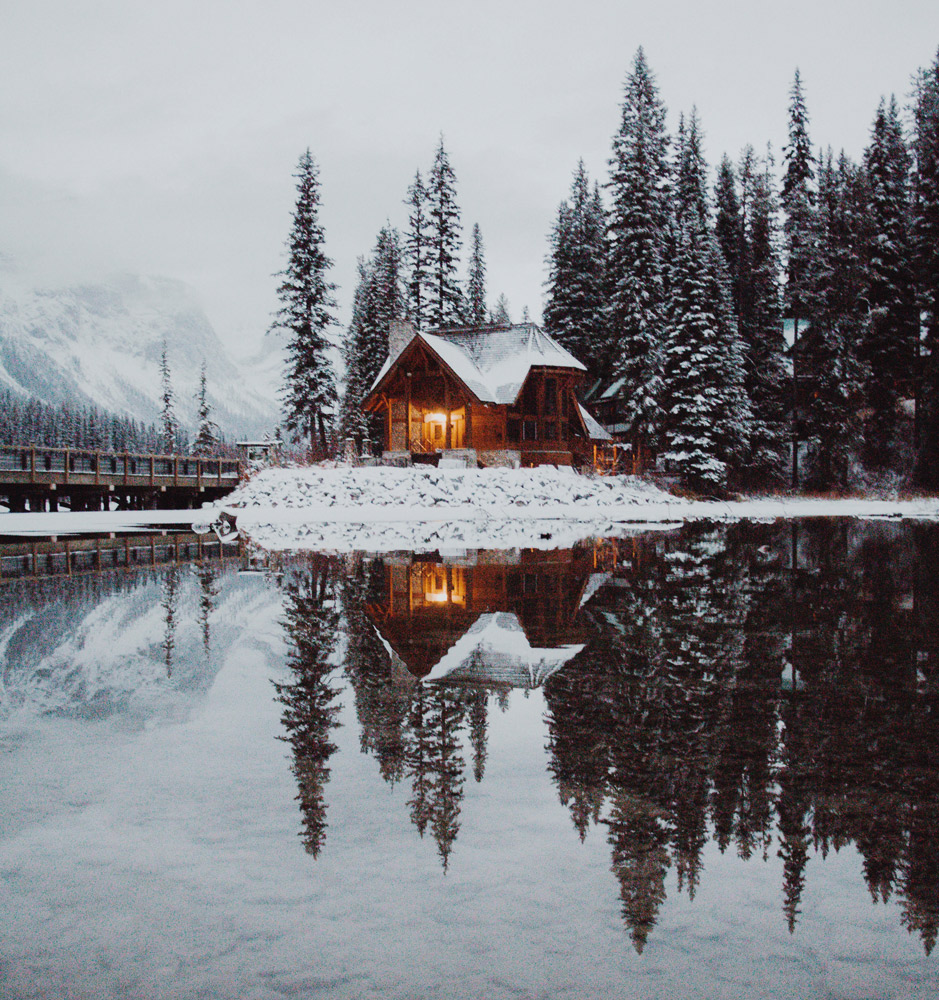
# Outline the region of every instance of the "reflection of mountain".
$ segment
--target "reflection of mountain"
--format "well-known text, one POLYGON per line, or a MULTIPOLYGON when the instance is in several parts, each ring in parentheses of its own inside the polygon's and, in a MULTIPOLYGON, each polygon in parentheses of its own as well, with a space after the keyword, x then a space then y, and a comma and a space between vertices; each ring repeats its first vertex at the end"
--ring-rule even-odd
POLYGON ((383 586, 367 606, 367 614, 388 646, 397 654, 414 676, 437 682, 483 684, 525 688, 537 686, 582 650, 586 635, 577 615, 594 571, 590 548, 544 552, 527 550, 520 553, 479 552, 455 562, 385 559, 383 586))
MULTIPOLYGON (((219 546, 203 550, 203 560, 182 554, 178 562, 169 557, 152 564, 121 565, 95 571, 81 567, 73 575, 5 580, 0 583, 0 717, 7 718, 17 713, 102 717, 120 712, 139 719, 174 712, 194 694, 209 690, 226 650, 243 631, 245 617, 258 602, 270 602, 270 596, 257 588, 257 581, 236 575, 237 559, 218 559, 219 546), (207 598, 203 578, 214 580, 211 596, 207 598)), ((176 553, 171 539, 157 538, 158 544, 176 553)), ((141 538, 128 539, 128 548, 140 547, 141 538)))

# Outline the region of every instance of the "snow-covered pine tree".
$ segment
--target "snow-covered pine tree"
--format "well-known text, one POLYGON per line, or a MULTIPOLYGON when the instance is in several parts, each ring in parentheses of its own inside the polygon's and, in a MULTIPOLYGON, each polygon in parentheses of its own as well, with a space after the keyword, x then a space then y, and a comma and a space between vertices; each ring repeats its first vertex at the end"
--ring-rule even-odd
POLYGON ((693 111, 686 128, 682 129, 675 186, 675 246, 670 276, 663 391, 667 448, 664 458, 690 486, 705 491, 721 491, 727 486, 728 476, 736 476, 749 446, 750 409, 744 388, 744 354, 731 304, 727 271, 717 240, 711 230, 706 181, 707 169, 701 148, 701 135, 697 114, 693 111))
POLYGON ((196 395, 198 423, 197 437, 194 443, 194 451, 200 455, 211 455, 218 445, 217 426, 211 419, 211 409, 207 399, 207 385, 206 364, 203 360, 200 372, 199 388, 196 395))
POLYGON ((881 100, 872 128, 872 139, 865 155, 865 169, 869 196, 867 247, 867 296, 869 312, 861 354, 867 368, 866 394, 868 408, 873 411, 865 432, 865 459, 874 468, 885 468, 896 451, 896 436, 900 390, 910 384, 918 327, 915 305, 910 240, 909 156, 895 98, 888 104, 881 100))
POLYGON ((467 283, 467 321, 471 326, 478 327, 485 325, 487 316, 485 288, 485 279, 486 269, 484 257, 484 250, 479 224, 474 224, 472 232, 472 246, 467 283))
POLYGON ((308 148, 300 157, 297 170, 297 197, 290 234, 287 241, 288 257, 287 268, 279 273, 283 280, 278 289, 278 296, 281 304, 270 329, 282 329, 288 334, 287 363, 283 393, 286 426, 299 437, 309 435, 313 454, 321 458, 327 455, 327 423, 331 418, 337 399, 334 370, 329 355, 331 344, 326 334, 329 327, 335 322, 332 311, 335 305, 332 295, 335 286, 327 281, 326 274, 332 262, 324 252, 325 237, 318 215, 320 200, 318 168, 308 148))
POLYGON ((494 306, 490 313, 490 321, 493 325, 506 326, 512 324, 509 308, 509 303, 504 293, 500 293, 494 306))
POLYGON ((458 279, 459 255, 462 242, 460 214, 456 199, 456 178, 445 149, 442 135, 427 183, 427 201, 429 220, 429 266, 431 278, 431 293, 428 316, 431 326, 460 325, 464 310, 463 296, 458 279))
POLYGON ((737 189, 737 179, 734 168, 728 156, 724 153, 718 172, 715 188, 715 235, 724 257, 731 286, 731 296, 735 311, 739 317, 740 309, 740 274, 744 243, 744 228, 745 222, 737 189))
POLYGON ((805 416, 809 433, 810 457, 805 483, 816 489, 846 489, 849 484, 852 455, 859 438, 859 413, 862 396, 863 372, 856 356, 866 318, 862 300, 866 277, 859 251, 864 241, 858 235, 866 207, 862 172, 842 153, 836 166, 830 149, 819 174, 816 252, 811 261, 804 300, 811 319, 800 347, 800 371, 810 388, 805 416))
POLYGON ((161 393, 161 448, 165 454, 170 454, 175 451, 177 424, 174 408, 174 396, 169 365, 166 340, 163 340, 160 365, 161 393))
POLYGON ((626 83, 620 128, 614 137, 609 186, 611 198, 608 234, 609 243, 607 273, 608 287, 607 328, 611 346, 611 377, 621 381, 621 395, 632 442, 634 469, 641 469, 648 445, 656 439, 661 423, 662 364, 665 321, 664 250, 667 228, 667 137, 665 131, 665 110, 642 48, 638 50, 626 83))
POLYGON ((789 377, 785 361, 786 345, 783 331, 780 278, 776 225, 777 212, 769 152, 761 170, 750 150, 744 150, 742 166, 745 237, 740 260, 739 311, 738 324, 745 352, 745 385, 751 409, 751 428, 747 480, 751 486, 779 486, 785 481, 790 393, 789 377))
POLYGON ((407 300, 410 319, 417 332, 428 328, 432 288, 431 277, 430 221, 427 190, 418 169, 413 183, 408 190, 405 203, 408 207, 408 227, 404 242, 404 257, 407 264, 407 300))
POLYGON ((341 407, 341 436, 355 438, 360 449, 369 437, 369 419, 362 409, 362 403, 388 354, 391 324, 405 314, 405 297, 402 289, 401 274, 402 266, 400 240, 397 230, 386 224, 381 230, 370 258, 367 262, 359 260, 359 279, 354 298, 353 313, 343 350, 346 367, 346 381, 341 407))
POLYGON ((727 477, 726 464, 717 457, 716 416, 720 407, 719 388, 714 377, 720 362, 716 334, 716 318, 708 298, 706 263, 705 234, 686 223, 679 223, 670 281, 671 290, 665 368, 666 395, 667 399, 665 460, 690 486, 708 493, 724 490, 727 477))
POLYGON ((575 172, 569 201, 562 202, 550 240, 548 259, 549 272, 543 317, 546 330, 586 365, 591 378, 596 377, 606 380, 609 375, 609 347, 604 334, 606 219, 598 186, 591 187, 582 159, 575 172))
POLYGON ((792 348, 793 380, 792 433, 792 487, 797 488, 800 480, 798 464, 800 414, 796 403, 801 372, 800 346, 799 342, 800 326, 809 315, 810 277, 816 252, 816 229, 813 157, 808 131, 808 115, 802 90, 800 71, 796 69, 790 95, 788 131, 788 143, 784 149, 785 166, 782 189, 782 202, 785 213, 784 231, 786 256, 785 312, 794 322, 794 342, 792 348))
POLYGON ((914 179, 914 228, 917 292, 925 330, 925 342, 922 346, 923 357, 918 362, 920 385, 917 408, 918 449, 913 478, 917 486, 934 489, 939 487, 939 52, 931 67, 921 72, 917 81, 914 114, 915 128, 913 148, 915 162, 914 179))

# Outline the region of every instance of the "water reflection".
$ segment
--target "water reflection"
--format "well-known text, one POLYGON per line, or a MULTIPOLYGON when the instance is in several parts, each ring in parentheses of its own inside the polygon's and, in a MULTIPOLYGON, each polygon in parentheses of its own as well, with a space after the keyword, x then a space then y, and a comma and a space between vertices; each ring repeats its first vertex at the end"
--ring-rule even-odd
POLYGON ((42 714, 51 712, 98 718, 123 710, 131 701, 140 706, 142 692, 164 681, 166 690, 191 690, 209 685, 214 672, 211 662, 214 614, 218 600, 220 577, 240 567, 242 555, 236 548, 188 532, 70 538, 0 539, 0 720, 20 710, 42 714), (197 588, 199 645, 189 642, 191 595, 197 588))
POLYGON ((781 859, 780 915, 792 932, 798 925, 809 857, 855 845, 873 901, 898 900, 903 924, 931 953, 939 926, 939 733, 935 716, 939 683, 939 604, 935 577, 939 532, 927 526, 815 521, 809 524, 690 526, 680 532, 586 545, 564 552, 471 553, 446 559, 282 557, 292 680, 277 687, 299 792, 305 848, 316 856, 325 844, 327 783, 338 709, 338 661, 352 691, 363 753, 373 756, 385 782, 406 785, 406 807, 417 833, 431 835, 445 871, 457 846, 467 782, 485 780, 489 711, 508 705, 510 691, 542 686, 547 712, 547 771, 581 841, 595 830, 607 841, 625 930, 641 952, 666 900, 667 873, 674 867, 678 889, 692 898, 706 876, 702 857, 708 841, 752 864, 781 859))

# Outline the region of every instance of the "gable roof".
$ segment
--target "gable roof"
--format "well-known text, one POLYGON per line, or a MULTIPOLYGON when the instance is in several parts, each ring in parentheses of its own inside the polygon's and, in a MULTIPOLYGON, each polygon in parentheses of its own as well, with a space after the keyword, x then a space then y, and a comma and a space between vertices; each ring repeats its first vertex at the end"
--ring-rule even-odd
MULTIPOLYGON (((533 323, 507 326, 457 329, 415 334, 415 338, 424 343, 481 402, 510 404, 516 401, 530 370, 534 367, 564 368, 586 372, 585 366, 533 323)), ((386 360, 367 395, 371 395, 390 371, 399 354, 386 360)))
POLYGON ((554 648, 536 648, 532 646, 516 614, 503 611, 482 614, 472 626, 455 642, 424 679, 425 681, 456 680, 509 684, 514 687, 533 688, 539 685, 585 648, 585 644, 567 643, 554 648))

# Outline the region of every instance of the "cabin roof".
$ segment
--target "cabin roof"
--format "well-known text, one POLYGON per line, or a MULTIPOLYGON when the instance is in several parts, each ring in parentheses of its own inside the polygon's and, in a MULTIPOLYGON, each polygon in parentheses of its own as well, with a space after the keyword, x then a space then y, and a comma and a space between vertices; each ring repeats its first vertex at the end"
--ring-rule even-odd
MULTIPOLYGON (((419 338, 466 386, 482 402, 510 404, 516 401, 530 370, 534 367, 566 368, 577 371, 586 371, 585 366, 533 323, 507 326, 440 330, 434 333, 419 333, 411 340, 419 338)), ((391 369, 398 356, 387 359, 369 390, 369 395, 376 389, 391 369)))
POLYGON ((536 648, 531 646, 524 629, 517 616, 510 612, 483 613, 477 620, 454 644, 423 680, 429 681, 458 679, 506 683, 516 687, 537 687, 585 648, 584 644, 570 643, 554 648, 536 648))
POLYGON ((612 435, 578 402, 578 409, 584 422, 588 435, 591 440, 604 440, 608 441, 612 440, 612 435))

